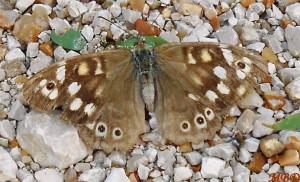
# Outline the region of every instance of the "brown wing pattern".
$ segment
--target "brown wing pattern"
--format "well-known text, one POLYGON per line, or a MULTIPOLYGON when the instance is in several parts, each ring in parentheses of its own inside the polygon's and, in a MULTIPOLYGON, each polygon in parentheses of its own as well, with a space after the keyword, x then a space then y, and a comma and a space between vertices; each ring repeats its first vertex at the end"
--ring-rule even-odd
POLYGON ((98 147, 102 147, 105 151, 109 152, 115 149, 125 151, 131 147, 138 139, 138 135, 144 132, 144 104, 140 95, 140 90, 133 71, 133 64, 130 60, 132 56, 129 50, 116 50, 74 57, 55 64, 35 75, 23 86, 23 95, 31 106, 36 109, 41 111, 48 112, 62 105, 63 111, 61 119, 79 127, 79 132, 82 138, 89 146, 98 147))
POLYGON ((156 103, 155 110, 162 134, 167 138, 175 143, 179 144, 185 141, 193 141, 198 142, 205 138, 211 138, 213 132, 220 128, 220 116, 225 116, 224 114, 234 105, 238 103, 250 90, 258 85, 253 78, 257 77, 264 78, 267 74, 266 62, 261 57, 253 55, 241 48, 233 46, 222 45, 214 43, 174 43, 164 45, 157 47, 154 51, 157 57, 158 64, 161 70, 157 74, 158 99, 156 103), (204 123, 199 131, 194 123, 198 116, 205 117, 207 124, 204 123), (187 121, 191 127, 191 132, 183 132, 182 122, 187 121), (167 82, 162 80, 170 80, 167 82))

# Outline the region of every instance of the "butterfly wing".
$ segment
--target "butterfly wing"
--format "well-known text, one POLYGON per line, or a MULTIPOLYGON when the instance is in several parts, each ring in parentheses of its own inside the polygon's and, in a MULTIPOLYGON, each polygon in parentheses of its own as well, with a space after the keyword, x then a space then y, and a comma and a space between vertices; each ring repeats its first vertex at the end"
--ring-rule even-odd
POLYGON ((116 50, 93 54, 78 56, 55 64, 35 75, 23 86, 23 95, 31 106, 36 109, 41 111, 48 112, 58 107, 62 107, 63 110, 61 119, 79 127, 79 134, 88 146, 95 148, 103 148, 106 152, 110 152, 115 149, 123 151, 127 151, 138 140, 138 136, 144 131, 144 104, 140 95, 140 89, 133 71, 133 65, 130 51, 124 50, 116 50))
POLYGON ((157 82, 158 87, 156 107, 155 112, 157 116, 161 131, 164 136, 175 143, 179 144, 185 141, 192 141, 198 142, 205 138, 212 138, 211 131, 219 129, 221 125, 218 122, 220 116, 225 116, 229 109, 245 96, 249 90, 258 85, 252 77, 260 77, 262 78, 266 76, 267 68, 261 57, 253 55, 241 48, 213 43, 173 43, 156 47, 154 51, 161 72, 158 71, 157 82), (203 124, 203 127, 199 127, 197 120, 206 120, 207 124, 203 124), (187 125, 191 126, 190 132, 184 132, 182 127, 187 125), (171 84, 167 86, 163 84, 162 78, 168 80, 171 84), (173 132, 164 133, 169 129, 173 132), (185 120, 190 124, 183 124, 185 120), (202 129, 197 131, 197 126, 202 129), (194 135, 195 139, 190 140, 194 135), (204 117, 204 119, 199 119, 199 117, 204 117))

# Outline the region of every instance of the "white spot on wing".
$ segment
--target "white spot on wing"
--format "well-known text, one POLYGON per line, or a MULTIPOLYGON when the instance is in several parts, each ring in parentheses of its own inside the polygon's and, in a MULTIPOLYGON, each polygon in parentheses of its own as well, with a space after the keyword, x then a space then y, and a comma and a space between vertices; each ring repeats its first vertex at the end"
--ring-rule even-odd
POLYGON ((60 83, 64 83, 63 82, 65 78, 65 73, 66 71, 65 66, 62 66, 58 68, 56 72, 56 78, 60 83))
POLYGON ((85 62, 81 64, 80 65, 78 69, 78 74, 81 75, 88 75, 89 71, 88 64, 85 62))
POLYGON ((191 64, 196 64, 196 61, 193 57, 191 53, 188 53, 188 63, 191 64))
POLYGON ((215 99, 219 98, 218 97, 218 95, 214 92, 210 90, 208 90, 205 95, 206 95, 206 96, 210 101, 215 102, 215 99))
POLYGON ((243 71, 239 70, 236 71, 237 76, 241 79, 245 79, 246 75, 243 71))
POLYGON ((245 57, 243 57, 243 61, 248 64, 252 64, 252 62, 249 58, 245 57))
POLYGON ((70 95, 71 96, 72 96, 78 92, 80 90, 81 86, 80 84, 79 86, 77 82, 73 82, 73 83, 69 85, 68 90, 68 91, 70 95))
POLYGON ((220 66, 216 66, 213 70, 215 75, 221 79, 226 79, 226 74, 227 74, 226 70, 222 67, 220 66))
POLYGON ((188 94, 188 97, 195 101, 199 101, 198 100, 194 94, 188 94))
POLYGON ((47 81, 46 79, 43 79, 41 82, 40 80, 39 87, 44 87, 46 85, 47 81))
POLYGON ((205 112, 204 110, 205 114, 204 112, 206 118, 211 121, 212 120, 214 119, 215 115, 213 111, 209 108, 205 108, 205 112))
POLYGON ((246 91, 245 87, 242 85, 240 85, 237 89, 237 91, 239 96, 243 95, 246 91))
POLYGON ((218 91, 223 94, 229 94, 230 93, 230 89, 221 81, 217 86, 218 91))
POLYGON ((49 99, 53 100, 57 98, 58 94, 58 90, 56 87, 53 91, 52 89, 52 92, 48 95, 49 99))
POLYGON ((231 65, 233 61, 233 55, 231 51, 227 49, 221 49, 223 53, 223 55, 225 58, 228 64, 231 65))
POLYGON ((82 101, 80 98, 75 98, 70 105, 70 110, 74 111, 78 110, 81 106, 83 102, 82 101))
POLYGON ((99 61, 97 64, 97 67, 95 71, 95 75, 98 75, 103 73, 102 69, 101 64, 99 61))
POLYGON ((44 86, 42 90, 43 91, 41 91, 44 96, 48 96, 50 94, 51 90, 48 90, 46 86, 44 86))
POLYGON ((89 116, 95 111, 96 107, 94 104, 95 103, 90 103, 86 105, 84 109, 84 112, 89 116))
POLYGON ((86 124, 86 127, 91 130, 93 130, 95 126, 95 121, 92 123, 86 124))
POLYGON ((212 61, 212 58, 210 54, 207 49, 202 49, 201 52, 201 57, 204 62, 208 62, 212 61))

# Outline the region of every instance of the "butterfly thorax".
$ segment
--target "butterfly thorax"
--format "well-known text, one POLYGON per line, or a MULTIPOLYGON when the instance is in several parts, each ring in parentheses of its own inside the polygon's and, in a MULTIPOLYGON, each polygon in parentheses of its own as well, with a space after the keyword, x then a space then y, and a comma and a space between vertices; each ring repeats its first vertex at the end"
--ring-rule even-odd
POLYGON ((157 64, 155 60, 155 55, 151 49, 147 48, 147 46, 140 45, 139 44, 133 52, 132 50, 133 54, 134 68, 140 83, 141 83, 142 87, 142 96, 147 108, 150 112, 154 111, 155 90, 154 79, 154 70, 156 66, 157 68, 157 64))

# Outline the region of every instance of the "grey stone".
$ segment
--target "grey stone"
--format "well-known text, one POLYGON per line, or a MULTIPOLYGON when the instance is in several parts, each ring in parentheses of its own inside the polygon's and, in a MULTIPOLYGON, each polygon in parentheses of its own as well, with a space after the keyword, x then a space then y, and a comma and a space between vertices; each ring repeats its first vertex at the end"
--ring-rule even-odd
POLYGON ((17 101, 13 102, 10 110, 8 114, 8 117, 12 119, 19 120, 23 120, 25 118, 26 114, 26 109, 23 105, 19 100, 15 100, 17 101))

